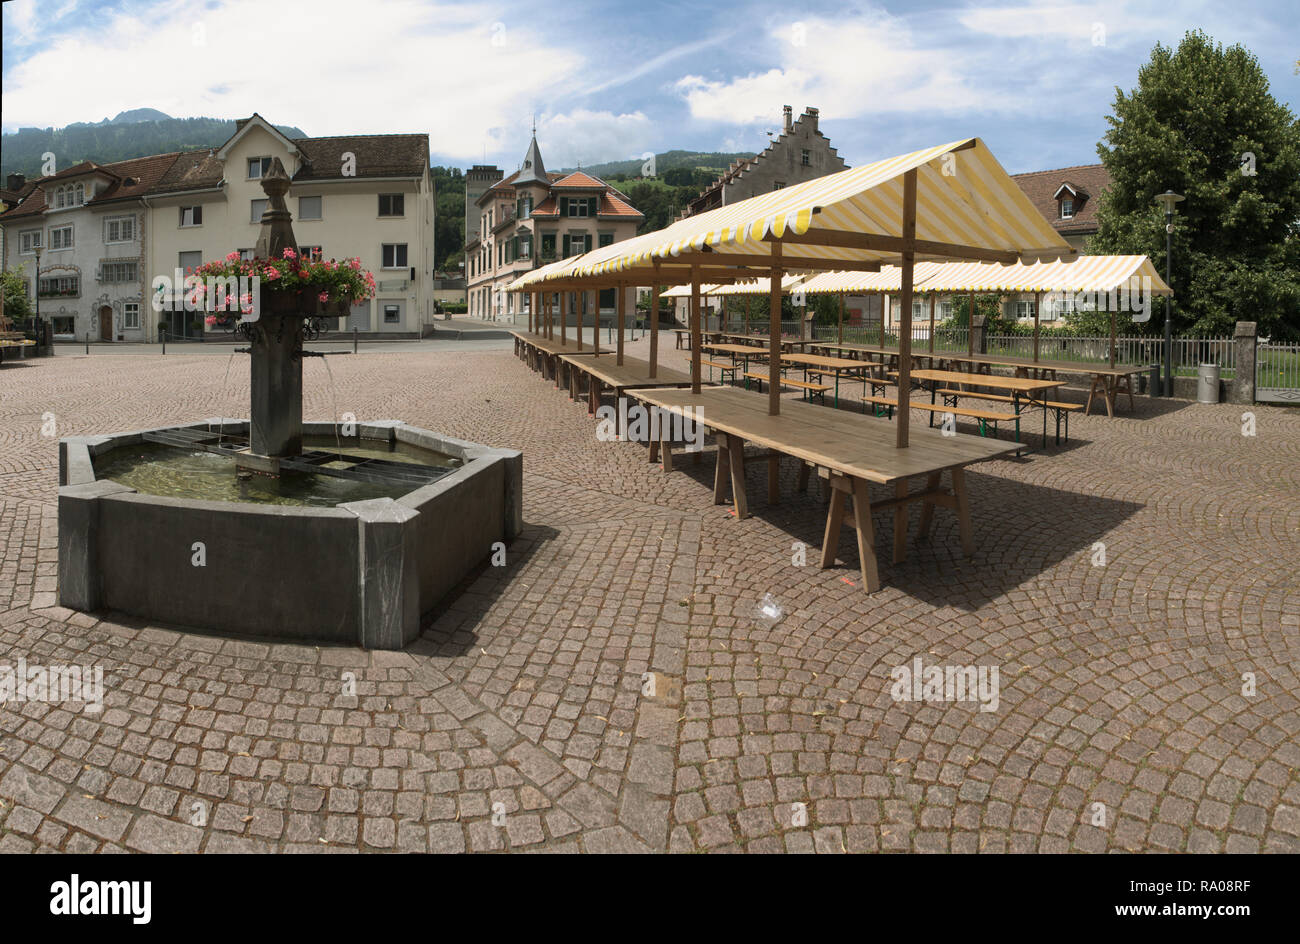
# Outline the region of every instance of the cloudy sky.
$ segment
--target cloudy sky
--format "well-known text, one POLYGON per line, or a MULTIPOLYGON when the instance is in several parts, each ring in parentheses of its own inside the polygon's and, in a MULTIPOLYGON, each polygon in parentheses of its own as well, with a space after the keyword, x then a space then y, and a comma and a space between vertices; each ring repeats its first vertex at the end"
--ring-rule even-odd
POLYGON ((428 132, 435 162, 462 166, 485 161, 514 170, 522 158, 535 115, 543 157, 550 167, 631 157, 672 148, 754 152, 779 128, 782 105, 820 107, 822 129, 852 165, 971 135, 981 135, 1011 173, 1094 162, 1116 87, 1131 88, 1154 43, 1176 44, 1186 30, 1201 28, 1221 43, 1241 43, 1258 56, 1280 101, 1300 105, 1294 0, 1215 2, 1108 0, 1097 3, 972 2, 960 0, 724 3, 583 0, 463 3, 446 0, 13 0, 3 3, 3 129, 96 121, 136 107, 154 107, 174 116, 242 117, 257 111, 272 121, 301 127, 308 134, 428 132))

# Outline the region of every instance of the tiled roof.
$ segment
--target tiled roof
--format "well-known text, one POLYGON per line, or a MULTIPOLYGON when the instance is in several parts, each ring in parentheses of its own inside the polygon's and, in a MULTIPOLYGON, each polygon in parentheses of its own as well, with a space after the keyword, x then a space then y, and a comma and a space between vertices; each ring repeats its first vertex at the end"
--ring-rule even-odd
POLYGON ((579 171, 576 171, 551 184, 553 188, 596 189, 603 189, 607 186, 598 179, 579 171))
POLYGON ((1097 231, 1097 212, 1103 192, 1110 184, 1109 175, 1101 163, 1013 175, 1014 179, 1035 206, 1058 232, 1064 235, 1080 235, 1097 231), (1059 206, 1054 194, 1067 182, 1080 194, 1086 196, 1080 205, 1076 198, 1075 216, 1067 221, 1059 218, 1059 206))
POLYGON ((170 168, 165 172, 152 193, 165 193, 212 188, 220 185, 224 172, 222 162, 216 158, 213 151, 205 149, 180 153, 170 168))
POLYGON ((532 210, 531 217, 559 217, 559 212, 558 203, 554 197, 548 197, 532 210))
POLYGON ((607 193, 602 195, 598 211, 598 216, 605 216, 626 217, 632 219, 644 219, 644 215, 629 204, 611 194, 607 193))
POLYGON ((421 177, 429 165, 428 134, 391 134, 387 135, 359 135, 292 139, 309 161, 294 176, 294 182, 312 179, 335 179, 342 176, 343 154, 349 153, 355 156, 355 176, 359 178, 392 177, 421 177))
POLYGON ((10 219, 39 215, 47 209, 46 192, 52 183, 58 180, 98 171, 112 178, 107 188, 85 203, 88 207, 114 202, 136 199, 146 193, 156 192, 155 188, 160 179, 166 174, 178 157, 177 151, 156 155, 103 165, 83 162, 58 174, 30 182, 22 189, 29 194, 20 205, 3 214, 3 218, 10 219))

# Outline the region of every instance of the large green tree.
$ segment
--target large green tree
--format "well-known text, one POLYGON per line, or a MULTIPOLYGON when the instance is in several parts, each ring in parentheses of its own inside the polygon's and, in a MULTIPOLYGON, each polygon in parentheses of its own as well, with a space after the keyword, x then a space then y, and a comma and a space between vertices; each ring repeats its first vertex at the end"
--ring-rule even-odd
MULTIPOLYGON (((1153 203, 1156 195, 1170 189, 1185 196, 1174 224, 1172 262, 1175 333, 1231 334, 1234 321, 1258 321, 1261 334, 1283 337, 1300 336, 1300 121, 1269 93, 1269 83, 1255 56, 1240 46, 1223 47, 1201 32, 1188 32, 1176 50, 1158 44, 1138 77, 1138 88, 1127 94, 1117 88, 1110 130, 1097 148, 1112 181, 1098 212, 1099 230, 1089 245, 1089 253, 1142 253, 1151 257, 1163 274, 1165 267, 1164 213, 1153 203)), ((1164 305, 1157 302, 1147 331, 1162 332, 1164 305)))

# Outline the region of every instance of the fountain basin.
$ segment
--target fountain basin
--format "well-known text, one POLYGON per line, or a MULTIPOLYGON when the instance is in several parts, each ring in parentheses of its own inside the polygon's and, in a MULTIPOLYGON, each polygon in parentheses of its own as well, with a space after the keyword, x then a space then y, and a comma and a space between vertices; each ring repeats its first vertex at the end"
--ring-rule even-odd
MULTIPOLYGON (((96 460, 115 450, 147 443, 146 434, 180 430, 214 431, 247 435, 248 422, 212 419, 202 423, 98 436, 70 437, 60 440, 59 539, 59 599, 62 606, 87 611, 110 609, 151 621, 245 637, 359 645, 367 649, 400 649, 417 637, 422 617, 438 609, 454 588, 491 556, 495 542, 509 543, 522 529, 522 453, 446 437, 396 421, 358 422, 357 434, 363 442, 399 443, 451 457, 456 466, 436 480, 401 495, 344 502, 332 507, 198 499, 146 494, 96 474, 96 460)), ((304 436, 334 437, 336 427, 330 423, 303 423, 304 436)))

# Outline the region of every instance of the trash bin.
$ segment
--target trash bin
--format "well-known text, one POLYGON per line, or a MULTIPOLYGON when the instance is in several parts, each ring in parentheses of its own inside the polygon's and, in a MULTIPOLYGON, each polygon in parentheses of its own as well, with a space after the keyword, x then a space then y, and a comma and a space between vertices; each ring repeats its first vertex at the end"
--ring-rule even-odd
POLYGON ((1153 364, 1148 367, 1149 374, 1147 381, 1147 393, 1152 397, 1160 397, 1162 393, 1162 368, 1160 364, 1153 364))
POLYGON ((1213 404, 1219 402, 1219 391, 1220 369, 1219 365, 1202 363, 1199 367, 1198 372, 1197 401, 1201 403, 1213 404))

